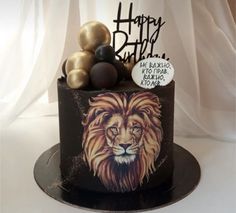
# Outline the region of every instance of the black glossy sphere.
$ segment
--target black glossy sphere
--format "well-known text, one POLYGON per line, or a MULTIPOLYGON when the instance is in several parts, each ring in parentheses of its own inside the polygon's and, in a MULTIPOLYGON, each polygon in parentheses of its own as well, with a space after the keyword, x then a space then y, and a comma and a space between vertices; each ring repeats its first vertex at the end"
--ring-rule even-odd
POLYGON ((115 52, 113 48, 109 45, 102 45, 98 47, 95 52, 95 56, 98 61, 103 61, 112 63, 114 61, 115 57, 115 52))
POLYGON ((116 59, 113 63, 113 64, 117 71, 118 75, 117 82, 119 82, 124 79, 126 74, 127 70, 123 63, 121 61, 117 60, 116 59))
POLYGON ((113 65, 109 63, 104 62, 100 62, 100 63, 95 64, 92 68, 90 72, 90 76, 91 82, 93 86, 94 87, 98 89, 110 88, 114 86, 116 84, 118 76, 117 71, 113 65))

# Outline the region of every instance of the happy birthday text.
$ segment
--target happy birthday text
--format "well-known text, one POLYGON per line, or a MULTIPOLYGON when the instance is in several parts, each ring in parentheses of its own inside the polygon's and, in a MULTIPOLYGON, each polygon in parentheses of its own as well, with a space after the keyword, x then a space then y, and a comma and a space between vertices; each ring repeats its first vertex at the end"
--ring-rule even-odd
POLYGON ((129 12, 128 17, 125 18, 121 17, 122 13, 122 4, 120 1, 118 9, 117 18, 112 21, 116 23, 116 29, 113 33, 113 46, 116 51, 116 55, 120 61, 126 62, 130 62, 132 60, 136 62, 146 58, 155 57, 162 58, 168 60, 165 53, 162 54, 154 53, 154 48, 157 43, 157 40, 159 37, 161 29, 166 22, 162 20, 162 16, 157 19, 148 15, 149 16, 145 16, 144 14, 133 17, 133 3, 130 3, 129 12), (135 29, 139 31, 138 37, 134 36, 133 37, 135 29), (120 45, 116 45, 119 38, 121 42, 122 41, 120 45))

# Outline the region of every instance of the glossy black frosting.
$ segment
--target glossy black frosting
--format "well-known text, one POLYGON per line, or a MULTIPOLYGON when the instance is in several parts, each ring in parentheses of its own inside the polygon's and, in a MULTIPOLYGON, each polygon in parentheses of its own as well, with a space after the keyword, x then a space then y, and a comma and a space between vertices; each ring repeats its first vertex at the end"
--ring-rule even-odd
POLYGON ((60 131, 60 165, 62 177, 66 185, 69 184, 84 190, 109 193, 97 176, 95 176, 83 159, 82 137, 84 129, 83 128, 82 121, 89 108, 89 98, 108 92, 123 93, 130 95, 134 93, 148 91, 158 96, 161 104, 161 118, 160 118, 163 130, 163 137, 160 154, 155 162, 156 171, 150 175, 149 179, 144 178, 143 184, 135 190, 138 191, 168 185, 171 181, 173 170, 173 129, 174 107, 174 80, 166 86, 158 87, 148 90, 138 87, 133 82, 122 82, 117 86, 111 90, 91 90, 87 89, 81 90, 76 90, 72 89, 67 86, 65 78, 59 78, 58 83, 59 119, 60 131))

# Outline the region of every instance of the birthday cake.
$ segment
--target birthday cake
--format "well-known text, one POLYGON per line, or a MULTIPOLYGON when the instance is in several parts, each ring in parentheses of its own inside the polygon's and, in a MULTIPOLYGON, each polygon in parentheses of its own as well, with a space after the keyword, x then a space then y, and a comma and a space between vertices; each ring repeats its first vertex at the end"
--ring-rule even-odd
POLYGON ((170 63, 164 54, 157 54, 152 51, 164 22, 160 19, 142 15, 132 18, 132 2, 130 6, 128 19, 122 19, 121 14, 122 5, 120 3, 115 21, 116 29, 112 35, 105 25, 97 21, 91 21, 81 26, 79 34, 79 43, 82 50, 74 53, 66 59, 62 67, 63 75, 58 81, 59 122, 60 126, 60 166, 63 182, 78 189, 106 193, 123 193, 139 191, 160 187, 170 186, 174 167, 173 160, 173 129, 174 107, 174 81, 168 78, 170 63), (138 26, 145 23, 149 25, 153 23, 155 28, 152 35, 144 33, 143 29, 134 43, 128 39, 131 32, 131 24, 138 26), (118 48, 116 41, 119 34, 124 35, 126 39, 118 48), (129 26, 127 32, 120 26, 126 21, 129 26), (113 34, 113 46, 110 46, 111 40, 113 34), (129 51, 124 50, 128 45, 129 51), (147 38, 142 37, 146 34, 147 38))

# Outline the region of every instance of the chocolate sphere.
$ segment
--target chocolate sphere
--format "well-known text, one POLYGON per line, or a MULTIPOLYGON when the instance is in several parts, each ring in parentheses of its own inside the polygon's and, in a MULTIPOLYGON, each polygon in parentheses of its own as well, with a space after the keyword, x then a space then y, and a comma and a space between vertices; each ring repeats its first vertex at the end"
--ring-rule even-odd
POLYGON ((67 77, 67 83, 70 88, 74 89, 78 89, 83 88, 87 86, 89 82, 89 76, 88 72, 82 69, 75 69, 70 71, 67 77))
POLYGON ((105 62, 101 62, 96 64, 91 68, 90 75, 91 82, 94 87, 98 89, 109 88, 113 87, 116 84, 118 75, 117 72, 117 71, 113 65, 109 63, 105 62))
POLYGON ((118 82, 119 82, 124 79, 125 76, 127 72, 128 72, 126 68, 122 62, 118 60, 115 60, 113 63, 113 64, 117 71, 118 75, 117 83, 118 82))
POLYGON ((68 74, 71 70, 78 69, 82 69, 88 72, 89 72, 92 67, 95 63, 95 58, 94 54, 88 51, 79 51, 74 53, 69 57, 68 58, 66 64, 66 72, 67 76, 68 74))
POLYGON ((111 41, 111 35, 107 27, 103 24, 97 21, 92 21, 85 24, 80 28, 79 35, 79 43, 82 49, 94 52, 97 48, 99 46, 103 44, 105 44, 109 45, 111 41))
POLYGON ((67 77, 66 70, 66 65, 67 59, 63 62, 62 67, 62 72, 65 78, 67 77))
POLYGON ((110 63, 114 61, 115 57, 115 52, 113 48, 114 47, 112 47, 109 45, 102 45, 98 47, 95 52, 95 56, 98 61, 101 61, 110 62, 110 63))

